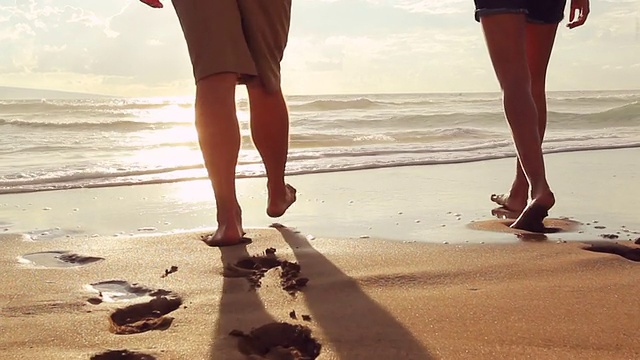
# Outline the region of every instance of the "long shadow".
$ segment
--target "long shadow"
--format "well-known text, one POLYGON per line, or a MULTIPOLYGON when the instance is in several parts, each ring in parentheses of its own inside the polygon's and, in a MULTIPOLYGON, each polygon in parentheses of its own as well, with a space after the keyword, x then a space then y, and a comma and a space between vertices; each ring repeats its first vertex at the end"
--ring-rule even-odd
POLYGON ((607 253, 617 255, 627 259, 628 260, 636 262, 640 262, 640 248, 635 248, 615 243, 609 243, 599 241, 595 242, 586 243, 591 246, 582 249, 594 252, 607 253))
POLYGON ((311 245, 304 236, 297 234, 285 227, 277 227, 284 239, 292 249, 305 277, 310 279, 309 286, 302 291, 313 319, 325 333, 340 359, 413 359, 428 360, 434 358, 406 328, 389 313, 363 292, 355 280, 349 277, 311 245), (313 283, 317 278, 328 277, 333 280, 329 283, 313 283))
MULTIPOLYGON (((275 321, 266 310, 257 292, 249 289, 248 281, 242 277, 224 277, 220 302, 218 313, 219 314, 218 325, 213 335, 213 340, 210 349, 209 358, 212 360, 221 358, 222 349, 237 348, 237 339, 229 335, 231 331, 237 329, 248 333, 252 329, 275 321), (233 294, 242 294, 239 296, 228 296, 233 294), (250 317, 245 316, 250 313, 250 317)), ((221 252, 221 259, 223 266, 229 263, 234 263, 241 259, 250 257, 245 244, 219 248, 221 252)), ((213 289, 213 291, 220 291, 220 289, 213 289)))

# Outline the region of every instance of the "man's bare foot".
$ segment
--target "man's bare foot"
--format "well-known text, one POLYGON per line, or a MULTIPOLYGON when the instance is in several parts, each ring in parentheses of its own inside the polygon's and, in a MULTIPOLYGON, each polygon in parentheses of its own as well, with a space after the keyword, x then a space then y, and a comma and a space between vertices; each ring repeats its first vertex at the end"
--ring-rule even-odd
POLYGON ((219 247, 224 246, 229 246, 243 243, 245 233, 242 226, 241 212, 238 208, 236 212, 218 214, 218 227, 213 235, 207 237, 203 240, 210 246, 215 246, 219 247))
POLYGON ((490 199, 493 202, 501 206, 505 209, 514 213, 520 214, 527 205, 527 196, 521 197, 515 196, 510 194, 492 194, 490 199))
POLYGON ((510 227, 516 229, 540 233, 545 232, 546 228, 543 223, 544 218, 548 216, 548 211, 555 203, 555 199, 553 193, 549 192, 543 196, 539 196, 530 202, 524 209, 520 215, 510 227))
POLYGON ((267 215, 273 218, 281 217, 286 211, 296 200, 296 189, 289 184, 285 184, 285 193, 281 196, 277 198, 275 196, 271 197, 271 190, 270 193, 267 210, 267 215))

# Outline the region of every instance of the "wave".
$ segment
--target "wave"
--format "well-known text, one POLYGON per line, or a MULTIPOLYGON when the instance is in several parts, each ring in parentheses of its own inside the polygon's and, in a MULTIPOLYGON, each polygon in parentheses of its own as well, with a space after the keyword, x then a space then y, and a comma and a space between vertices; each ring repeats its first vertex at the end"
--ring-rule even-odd
POLYGON ((128 171, 104 171, 82 172, 67 174, 62 174, 57 176, 37 177, 21 176, 25 178, 4 180, 0 181, 0 187, 18 187, 28 185, 38 185, 62 183, 89 183, 93 180, 99 179, 105 181, 112 179, 127 178, 139 176, 163 174, 178 171, 190 170, 203 168, 203 164, 194 164, 190 165, 179 166, 168 168, 162 168, 128 171))
POLYGON ((75 122, 51 122, 41 121, 19 120, 0 119, 0 126, 6 125, 25 128, 40 129, 68 129, 80 131, 86 130, 119 131, 135 131, 144 130, 167 129, 179 126, 193 126, 192 122, 152 122, 125 120, 114 121, 90 122, 85 121, 75 122))
POLYGON ((614 108, 598 113, 585 115, 586 120, 603 124, 611 124, 616 126, 627 125, 638 125, 640 118, 640 101, 635 101, 635 102, 614 108))
POLYGON ((365 98, 357 98, 359 99, 347 100, 317 100, 300 104, 293 104, 288 107, 292 110, 305 111, 326 111, 337 110, 360 109, 369 109, 378 107, 384 104, 365 98))
MULTIPOLYGON (((120 145, 115 150, 112 143, 98 142, 92 143, 76 143, 69 145, 62 145, 58 144, 29 146, 29 144, 22 144, 19 146, 13 146, 5 150, 0 147, 0 155, 4 155, 16 153, 23 155, 28 154, 33 157, 36 154, 45 154, 55 152, 63 153, 66 152, 83 152, 95 154, 99 152, 107 152, 114 155, 121 154, 124 156, 134 151, 139 151, 142 145, 135 143, 127 143, 120 145)), ((153 143, 144 145, 144 149, 147 150, 173 148, 188 148, 195 151, 200 149, 197 139, 192 141, 181 141, 153 143)))
POLYGON ((91 100, 76 100, 66 101, 62 100, 52 101, 43 100, 41 101, 0 101, 0 113, 41 113, 65 111, 71 112, 84 111, 95 112, 93 111, 101 112, 131 110, 146 110, 159 109, 172 106, 176 106, 180 108, 190 108, 194 105, 188 102, 182 103, 168 102, 170 101, 160 102, 141 102, 122 99, 120 100, 112 100, 107 102, 91 100))
MULTIPOLYGON (((292 155, 288 166, 287 175, 296 175, 407 166, 462 163, 504 158, 516 156, 510 140, 491 144, 463 146, 456 148, 406 149, 402 151, 397 149, 381 150, 335 153, 331 155, 325 153, 313 155, 306 154, 292 155), (331 162, 324 161, 327 157, 335 157, 331 162)), ((104 172, 69 174, 53 178, 28 178, 17 180, 0 181, 0 194, 4 194, 86 188, 123 186, 166 183, 207 179, 206 172, 201 164, 168 168, 121 172, 104 172)), ((592 143, 558 143, 545 146, 544 153, 555 153, 640 147, 640 141, 630 141, 613 144, 609 141, 596 144, 592 143)), ((256 170, 255 163, 247 163, 239 165, 237 178, 265 177, 263 169, 256 170), (242 165, 249 165, 245 169, 242 165)))
POLYGON ((640 92, 607 93, 597 93, 591 94, 587 93, 578 95, 558 94, 552 92, 547 94, 548 100, 551 101, 561 102, 566 104, 577 103, 581 104, 584 103, 591 103, 591 104, 599 102, 608 103, 629 102, 640 101, 640 92))
MULTIPOLYGON (((378 96, 364 96, 352 99, 320 99, 305 101, 308 97, 294 97, 289 107, 292 111, 313 111, 317 112, 347 110, 365 110, 385 108, 410 107, 432 107, 440 105, 444 105, 487 104, 493 105, 500 102, 501 95, 491 93, 466 94, 424 94, 390 95, 381 101, 378 96)), ((600 106, 617 105, 621 102, 631 103, 640 101, 640 93, 607 94, 595 93, 591 95, 587 94, 574 95, 568 94, 558 94, 552 93, 548 94, 548 102, 555 104, 571 105, 578 106, 583 104, 590 106, 600 106)))
POLYGON ((449 103, 453 101, 458 102, 481 102, 494 101, 487 99, 426 99, 422 98, 416 99, 404 99, 395 101, 391 100, 384 101, 378 100, 374 100, 367 98, 356 98, 358 99, 343 100, 327 99, 308 101, 310 102, 294 103, 289 105, 290 110, 297 111, 328 111, 351 110, 366 110, 384 108, 411 107, 434 105, 449 103))
POLYGON ((574 113, 548 112, 549 123, 555 125, 557 129, 586 129, 601 128, 624 127, 637 127, 640 123, 640 101, 627 104, 599 112, 587 114, 574 113))

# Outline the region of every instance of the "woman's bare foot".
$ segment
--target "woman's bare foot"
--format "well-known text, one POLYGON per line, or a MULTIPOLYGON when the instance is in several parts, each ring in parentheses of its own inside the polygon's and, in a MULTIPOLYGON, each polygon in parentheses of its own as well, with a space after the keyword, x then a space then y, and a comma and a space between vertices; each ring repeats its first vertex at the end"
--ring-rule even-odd
POLYGON ((289 184, 285 184, 285 191, 281 193, 276 195, 276 192, 269 189, 269 197, 267 209, 267 215, 273 218, 281 217, 286 211, 296 200, 296 189, 289 184))
POLYGON ((526 206, 520 215, 510 227, 516 229, 540 233, 545 232, 546 228, 543 223, 544 218, 548 216, 548 210, 552 208, 555 203, 555 198, 552 192, 548 191, 542 195, 536 197, 526 206))
POLYGON ((525 191, 525 196, 518 196, 515 194, 511 195, 511 193, 503 194, 492 194, 490 199, 493 202, 501 206, 505 209, 519 215, 523 211, 527 204, 527 196, 525 191))
POLYGON ((224 212, 218 213, 218 227, 213 235, 207 237, 204 241, 210 246, 218 246, 216 247, 236 245, 243 242, 243 237, 245 234, 242 225, 241 211, 239 207, 236 211, 224 212))

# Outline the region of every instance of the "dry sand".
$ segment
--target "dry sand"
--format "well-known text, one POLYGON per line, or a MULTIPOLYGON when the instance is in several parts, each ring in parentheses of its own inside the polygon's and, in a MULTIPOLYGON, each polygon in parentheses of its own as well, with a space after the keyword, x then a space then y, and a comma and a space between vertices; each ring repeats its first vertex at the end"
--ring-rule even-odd
MULTIPOLYGON (((311 336, 320 344, 320 359, 640 359, 640 327, 636 310, 640 291, 640 247, 630 242, 618 245, 624 256, 584 250, 591 245, 580 243, 525 242, 511 245, 442 245, 369 240, 312 239, 289 228, 251 229, 247 235, 254 241, 246 246, 211 248, 200 241, 201 232, 132 238, 64 239, 35 242, 11 235, 0 241, 2 274, 0 297, 0 351, 2 359, 87 359, 110 350, 126 350, 142 354, 128 359, 246 359, 239 349, 257 352, 249 338, 228 335, 234 330, 243 335, 266 324, 283 322, 308 327, 311 336), (246 276, 257 274, 234 267, 225 270, 225 264, 236 264, 249 256, 263 255, 268 247, 277 250, 270 256, 300 264, 299 278, 307 278, 309 282, 293 295, 282 289, 279 267, 267 271, 255 290, 246 276), (17 259, 25 254, 46 251, 64 251, 105 259, 74 268, 38 267, 17 259), (132 299, 115 299, 105 286, 100 294, 84 286, 111 280, 125 281, 139 286, 130 290, 130 296, 147 295, 132 299), (134 334, 113 334, 112 330, 132 331, 110 324, 132 322, 142 317, 155 318, 167 316, 154 322, 161 328, 134 334)), ((297 332, 273 325, 268 332, 289 340, 297 332)), ((81 262, 78 256, 66 256, 66 262, 81 262)), ((97 359, 116 359, 128 357, 93 357, 97 359)), ((141 326, 153 327, 149 320, 141 326)))

